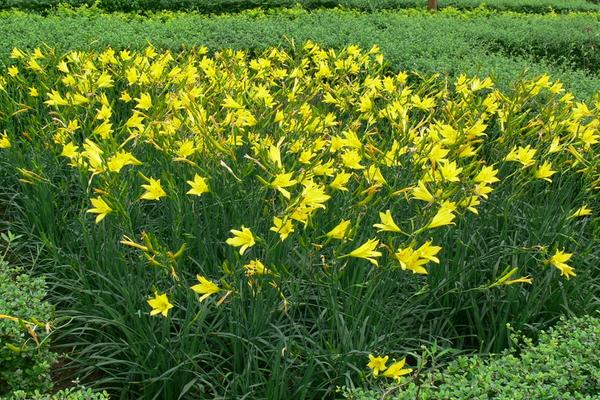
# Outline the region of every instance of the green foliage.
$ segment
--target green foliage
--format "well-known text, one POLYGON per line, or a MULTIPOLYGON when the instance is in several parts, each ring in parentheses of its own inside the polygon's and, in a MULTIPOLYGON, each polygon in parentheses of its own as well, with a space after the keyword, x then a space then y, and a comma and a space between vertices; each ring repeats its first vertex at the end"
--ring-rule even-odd
POLYGON ((49 350, 48 334, 44 322, 51 321, 53 314, 53 309, 50 304, 44 301, 46 294, 45 282, 43 278, 30 276, 19 269, 11 267, 0 258, 0 314, 4 315, 0 320, 0 396, 5 395, 13 390, 48 390, 51 386, 49 372, 51 366, 56 359, 56 355, 49 350))
MULTIPOLYGON (((14 144, 3 152, 1 186, 14 211, 14 225, 45 246, 50 263, 43 267, 56 289, 53 294, 60 313, 72 322, 57 332, 56 343, 72 352, 72 361, 82 379, 89 378, 123 398, 236 397, 244 395, 260 398, 325 398, 364 369, 367 353, 379 351, 401 355, 435 339, 459 348, 499 351, 510 342, 506 323, 535 332, 552 324, 566 310, 577 315, 598 308, 600 251, 595 218, 567 219, 568 212, 587 203, 596 210, 597 192, 588 189, 592 182, 571 170, 556 175, 552 183, 530 181, 510 165, 500 166, 502 181, 476 217, 464 215, 453 230, 432 233, 431 239, 444 248, 443 260, 426 278, 383 266, 375 268, 339 262, 334 255, 316 249, 326 231, 316 232, 311 226, 323 227, 354 212, 364 212, 355 244, 369 239, 369 228, 378 222, 370 205, 360 208, 340 197, 326 206, 328 214, 312 220, 310 228, 297 228, 298 241, 289 240, 265 251, 261 245, 251 251, 282 272, 278 282, 287 300, 266 283, 258 290, 248 287, 237 252, 225 244, 229 229, 245 224, 268 238, 276 198, 265 204, 273 193, 252 178, 264 170, 244 156, 255 152, 250 144, 235 148, 222 159, 202 156, 194 160, 210 175, 211 193, 198 200, 185 195, 190 165, 175 162, 157 146, 137 138, 121 143, 131 132, 124 127, 135 104, 117 100, 125 87, 133 99, 148 91, 155 106, 147 113, 153 122, 171 121, 164 94, 177 92, 160 80, 144 86, 128 85, 122 67, 96 63, 97 68, 110 68, 113 87, 92 92, 90 105, 53 108, 43 103, 47 96, 28 97, 27 87, 67 90, 56 67, 59 55, 49 52, 38 62, 46 67, 45 74, 35 74, 25 67, 29 57, 11 61, 23 71, 16 79, 8 78, 1 100, 3 107, 2 121, 14 144), (69 166, 53 136, 63 134, 70 119, 82 124, 71 137, 80 144, 86 139, 102 141, 94 132, 99 93, 105 93, 113 110, 111 118, 116 135, 102 142, 107 157, 115 151, 112 147, 130 149, 143 163, 138 171, 162 179, 170 197, 154 204, 139 201, 142 177, 128 169, 105 178, 69 166), (171 284, 172 276, 149 264, 143 255, 119 243, 125 235, 137 240, 141 231, 151 233, 165 260, 168 249, 177 250, 184 242, 189 245, 184 258, 176 262, 181 281, 168 294, 175 306, 168 318, 148 316, 148 295, 171 284), (189 289, 197 273, 224 278, 242 289, 218 305, 212 299, 200 304, 189 289), (577 254, 575 267, 578 275, 569 281, 559 280, 557 271, 544 263, 540 248, 553 243, 577 254), (107 182, 110 200, 123 206, 96 226, 86 210, 98 182, 107 182), (488 288, 509 264, 536 278, 532 287, 513 286, 488 288), (17 168, 25 168, 39 175, 33 184, 27 184, 17 168), (31 132, 32 141, 20 132, 31 132)), ((541 96, 530 96, 529 84, 513 82, 513 88, 498 95, 509 115, 505 122, 495 113, 489 119, 482 151, 489 163, 500 163, 512 143, 537 145, 558 132, 541 134, 540 127, 571 116, 573 108, 545 90, 541 96)), ((410 76, 412 93, 439 95, 446 107, 466 102, 446 78, 410 76)), ((201 97, 209 118, 199 129, 209 129, 223 122, 224 85, 237 79, 222 79, 201 97)), ((297 102, 340 114, 336 133, 341 134, 358 108, 350 107, 343 113, 322 101, 321 91, 303 92, 297 102)), ((390 188, 406 187, 423 170, 409 157, 402 162, 401 173, 385 169, 390 188)), ((251 131, 281 136, 290 142, 306 132, 282 133, 269 116, 260 118, 251 131)), ((462 120, 435 109, 429 120, 462 124, 462 120)), ((410 210, 400 196, 389 203, 405 220, 410 210)), ((360 129, 390 132, 388 123, 380 121, 360 129)), ((597 152, 588 148, 584 165, 598 165, 597 152)), ((185 125, 169 140, 190 135, 198 128, 185 125)), ((484 89, 472 97, 473 107, 480 107, 487 93, 484 89)), ((288 69, 303 56, 300 50, 284 60, 288 69)), ((572 165, 568 151, 557 153, 562 165, 572 165)), ((177 56, 177 64, 200 52, 196 50, 177 56)), ((244 99, 245 91, 226 88, 228 94, 244 99)), ((412 108, 408 121, 419 121, 421 112, 412 108)), ((278 88, 293 88, 286 73, 278 88)), ((306 82, 314 82, 315 66, 307 70, 306 82)), ((291 108, 288 98, 279 92, 276 100, 291 108)), ((336 90, 347 77, 327 83, 336 90)), ((229 60, 232 53, 224 51, 214 58, 229 60)), ((358 88, 370 72, 360 72, 358 88)), ((193 83, 206 84, 205 74, 193 83)), ((265 111, 252 104, 256 116, 265 111)), ((372 135, 388 141, 392 135, 372 135)), ((222 133, 208 130, 207 138, 222 133)), ((191 118, 182 117, 183 124, 191 124, 191 118)), ((216 68, 220 74, 232 68, 216 68)))
POLYGON ((71 388, 67 389, 61 390, 53 394, 43 394, 38 391, 33 392, 17 391, 14 392, 9 396, 2 399, 6 400, 108 400, 110 396, 105 392, 94 392, 93 390, 85 388, 71 388))
POLYGON ((488 357, 478 356, 461 356, 443 369, 430 372, 416 378, 418 380, 406 379, 400 385, 387 387, 383 390, 346 390, 344 394, 347 400, 374 400, 383 398, 393 400, 490 399, 537 399, 542 400, 569 399, 588 400, 597 399, 600 392, 600 341, 600 319, 589 316, 570 320, 562 320, 556 327, 540 334, 538 344, 534 346, 533 341, 526 339, 514 350, 495 356, 488 357))
MULTIPOLYGON (((256 7, 266 8, 300 6, 306 9, 340 7, 369 11, 387 9, 419 8, 424 9, 426 5, 426 0, 251 0, 247 1, 237 0, 0 0, 0 8, 14 8, 26 10, 43 11, 56 7, 62 3, 74 6, 93 5, 108 11, 128 11, 143 12, 165 10, 197 11, 207 13, 231 12, 256 7)), ((598 11, 600 7, 585 0, 493 0, 484 2, 487 6, 494 9, 538 13, 578 11, 598 11)), ((453 7, 461 9, 468 9, 477 8, 482 4, 482 0, 439 0, 440 8, 453 7)))
POLYGON ((13 46, 30 50, 46 42, 61 51, 72 49, 97 49, 105 47, 141 49, 150 42, 159 48, 168 48, 176 51, 196 45, 205 45, 212 50, 227 47, 258 52, 272 45, 288 45, 290 41, 303 42, 309 39, 324 46, 338 49, 353 43, 369 48, 374 44, 379 45, 394 69, 447 74, 454 76, 464 73, 471 75, 494 76, 498 84, 506 88, 523 74, 531 76, 548 73, 564 82, 567 87, 581 97, 589 97, 600 88, 600 77, 587 71, 597 71, 600 67, 600 53, 593 50, 600 47, 600 30, 597 18, 588 15, 538 16, 501 15, 483 10, 463 14, 451 11, 430 15, 424 12, 384 13, 365 14, 328 10, 309 13, 297 9, 271 14, 255 11, 232 16, 208 17, 196 14, 158 14, 145 18, 130 14, 104 14, 97 11, 63 9, 45 17, 20 13, 0 13, 0 57, 6 58, 13 46))

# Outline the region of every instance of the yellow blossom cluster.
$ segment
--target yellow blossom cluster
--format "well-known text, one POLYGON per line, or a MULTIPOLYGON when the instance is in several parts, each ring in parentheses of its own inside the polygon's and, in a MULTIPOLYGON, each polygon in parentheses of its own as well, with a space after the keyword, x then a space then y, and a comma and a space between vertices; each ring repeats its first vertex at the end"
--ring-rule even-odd
MULTIPOLYGON (((0 151, 20 151, 32 146, 54 154, 59 161, 83 175, 82 186, 88 195, 87 213, 95 215, 95 223, 124 226, 122 244, 142 253, 149 263, 166 267, 178 283, 177 264, 185 249, 172 253, 148 233, 139 231, 144 244, 127 237, 132 205, 143 203, 149 210, 165 202, 176 204, 184 215, 187 207, 202 207, 206 198, 225 207, 244 207, 249 217, 224 228, 231 235, 219 237, 223 252, 230 250, 253 286, 258 275, 275 277, 283 259, 265 259, 272 249, 284 242, 302 252, 320 252, 324 265, 355 263, 357 268, 384 267, 425 275, 443 261, 444 248, 434 241, 434 232, 460 224, 466 215, 483 214, 497 187, 510 187, 517 192, 551 185, 561 175, 579 174, 595 192, 600 186, 600 171, 596 147, 600 140, 598 106, 579 102, 558 83, 545 76, 523 82, 512 91, 499 90, 491 79, 423 77, 405 72, 391 72, 377 46, 365 51, 354 45, 338 51, 324 49, 310 42, 292 52, 274 48, 252 58, 244 51, 224 50, 210 55, 205 47, 177 55, 156 49, 91 52, 72 51, 60 56, 52 50, 27 52, 15 48, 10 65, 0 72, 0 102, 9 118, 35 116, 25 132, 15 123, 0 134, 0 151), (530 105, 537 98, 544 99, 536 109, 530 105), (246 203, 229 201, 236 195, 246 203), (259 220, 250 216, 260 212, 264 217, 259 220)), ((222 301, 236 291, 235 285, 199 274, 197 283, 190 288, 204 300, 222 291, 222 301)), ((576 274, 567 263, 573 254, 557 250, 553 256, 543 256, 567 278, 576 274)), ((151 315, 165 315, 174 307, 164 293, 154 292, 151 315)), ((44 172, 23 164, 22 181, 33 185, 44 181, 44 172)), ((585 218, 597 212, 584 203, 579 209, 565 210, 570 219, 585 218)), ((387 369, 393 379, 405 371, 401 363, 387 369)), ((372 360, 374 373, 385 369, 372 360)), ((503 284, 530 281, 506 279, 503 284)))

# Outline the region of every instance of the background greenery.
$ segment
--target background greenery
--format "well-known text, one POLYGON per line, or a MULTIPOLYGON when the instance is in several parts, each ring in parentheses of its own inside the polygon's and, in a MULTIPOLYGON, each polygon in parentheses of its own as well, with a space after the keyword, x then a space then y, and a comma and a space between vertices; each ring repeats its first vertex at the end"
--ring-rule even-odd
POLYGON ((149 17, 140 17, 134 14, 106 14, 98 11, 61 9, 46 16, 34 14, 7 12, 0 14, 0 57, 6 58, 13 46, 30 49, 46 43, 61 51, 72 49, 128 48, 139 49, 151 43, 157 47, 178 50, 204 44, 212 50, 222 48, 247 49, 257 52, 274 45, 288 46, 292 40, 299 44, 309 39, 324 46, 338 49, 354 43, 369 49, 374 43, 380 46, 392 68, 456 76, 462 73, 483 76, 493 76, 500 85, 505 87, 522 75, 535 76, 546 72, 561 80, 577 95, 588 98, 600 89, 600 79, 596 73, 600 68, 600 14, 540 15, 506 14, 480 10, 465 14, 450 10, 432 15, 422 11, 360 13, 334 10, 304 11, 300 9, 277 10, 271 13, 251 11, 240 14, 207 17, 199 14, 155 14, 149 17))
MULTIPOLYGON (((247 1, 235 0, 0 0, 0 8, 11 8, 40 11, 46 11, 62 3, 74 6, 89 5, 95 5, 102 9, 109 11, 126 11, 143 12, 165 10, 198 11, 211 13, 236 11, 258 7, 264 8, 300 6, 306 9, 340 7, 369 11, 385 9, 425 8, 426 0, 262 0, 251 0, 247 1)), ((593 1, 579 0, 487 0, 486 6, 494 9, 538 13, 581 11, 600 11, 600 6, 593 1)), ((470 9, 478 7, 483 3, 479 0, 439 0, 439 8, 453 7, 461 9, 470 9)))

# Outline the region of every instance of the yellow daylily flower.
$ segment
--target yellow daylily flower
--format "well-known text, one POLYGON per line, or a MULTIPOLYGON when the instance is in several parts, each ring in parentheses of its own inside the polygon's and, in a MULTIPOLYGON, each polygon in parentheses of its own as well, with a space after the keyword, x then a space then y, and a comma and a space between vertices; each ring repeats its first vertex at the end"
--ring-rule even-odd
POLYGON ((384 232, 382 231, 393 232, 401 232, 401 230, 394 221, 390 210, 387 210, 385 213, 379 212, 379 215, 381 222, 380 224, 374 224, 373 227, 378 228, 378 232, 384 232))
POLYGON ((251 261, 243 267, 247 276, 264 275, 270 273, 269 269, 265 267, 265 266, 260 260, 256 259, 251 261))
POLYGON ((107 164, 109 171, 118 173, 123 168, 128 165, 141 165, 142 163, 130 153, 125 151, 119 151, 112 157, 108 160, 107 164))
POLYGON ((243 255, 246 250, 251 247, 255 245, 255 239, 253 234, 250 229, 247 228, 242 225, 241 230, 237 230, 233 229, 230 231, 234 236, 226 240, 226 243, 232 246, 236 247, 240 247, 239 254, 243 255))
POLYGON ((389 358, 388 356, 383 357, 379 356, 374 356, 371 354, 369 354, 369 362, 367 365, 372 371, 374 376, 376 377, 380 374, 379 373, 387 369, 386 364, 389 358))
POLYGON ((383 376, 399 381, 401 376, 409 374, 412 372, 412 368, 404 368, 406 360, 404 357, 402 360, 395 362, 391 365, 383 372, 383 376))
POLYGON ((439 227, 451 224, 455 224, 453 221, 455 217, 454 212, 456 208, 455 204, 451 202, 444 202, 436 214, 431 221, 427 226, 428 229, 439 227))
POLYGON ((199 299, 200 303, 206 299, 212 295, 219 292, 221 289, 220 287, 203 276, 197 275, 198 284, 192 286, 191 289, 198 294, 203 295, 199 299))
POLYGON ((206 179, 195 173, 193 180, 185 181, 190 185, 191 189, 186 192, 187 194, 199 196, 210 191, 208 184, 206 183, 206 179))
POLYGON ((160 314, 167 318, 170 309, 174 307, 170 302, 166 294, 161 294, 155 293, 155 297, 146 301, 152 308, 150 315, 153 316, 160 314))
POLYGON ((158 200, 163 197, 167 196, 166 192, 163 189, 160 182, 160 179, 145 178, 148 183, 141 186, 147 191, 139 198, 141 199, 153 201, 158 200))
POLYGON ((279 234, 280 238, 282 242, 288 237, 290 233, 294 232, 293 224, 291 219, 287 218, 282 219, 274 216, 273 221, 274 226, 270 228, 270 231, 273 231, 279 234))
POLYGON ((112 212, 112 208, 108 205, 102 197, 98 197, 90 199, 92 204, 93 208, 87 210, 86 213, 90 213, 97 214, 95 222, 97 225, 101 221, 111 212, 112 212))
POLYGON ((379 240, 373 239, 369 239, 369 240, 348 254, 348 256, 352 257, 365 259, 374 265, 378 266, 378 261, 375 259, 383 254, 375 249, 379 244, 379 240))
POLYGON ((349 220, 342 220, 339 224, 327 233, 326 232, 326 236, 332 239, 337 239, 341 240, 346 238, 350 227, 351 221, 349 220))
POLYGON ((542 179, 545 180, 549 182, 553 181, 549 178, 557 172, 553 170, 552 171, 552 166, 550 162, 546 161, 534 172, 534 176, 538 179, 542 179))
POLYGON ((286 199, 290 199, 290 192, 284 188, 290 187, 296 185, 297 181, 292 178, 293 173, 282 173, 277 175, 276 175, 272 182, 271 181, 271 186, 280 192, 286 199))
POLYGON ((552 265, 561 271, 561 276, 565 276, 566 279, 568 279, 572 276, 576 276, 573 268, 565 263, 570 260, 573 255, 572 253, 566 253, 563 251, 557 249, 554 255, 549 259, 545 262, 552 265))
POLYGON ((585 204, 584 205, 576 210, 571 214, 570 214, 569 218, 575 218, 579 217, 588 216, 592 214, 592 210, 585 204))

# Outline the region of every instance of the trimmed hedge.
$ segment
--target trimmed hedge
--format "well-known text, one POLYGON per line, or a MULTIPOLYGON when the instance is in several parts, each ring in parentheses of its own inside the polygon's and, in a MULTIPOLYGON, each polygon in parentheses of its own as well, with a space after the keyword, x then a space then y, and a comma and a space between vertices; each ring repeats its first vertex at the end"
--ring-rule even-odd
MULTIPOLYGON (((62 3, 74 6, 91 5, 96 4, 99 8, 109 11, 148 11, 171 10, 187 11, 192 10, 209 13, 229 12, 258 7, 268 8, 279 7, 290 7, 298 4, 305 9, 343 7, 366 11, 370 11, 386 9, 419 8, 426 8, 426 0, 246 0, 99 0, 0 0, 0 9, 16 8, 25 10, 44 11, 56 7, 62 3)), ((536 13, 582 11, 595 11, 600 10, 600 6, 584 0, 489 0, 484 3, 491 8, 501 10, 508 10, 529 13, 536 13)), ((477 8, 482 4, 482 0, 439 0, 440 8, 453 7, 464 9, 477 8)))
POLYGON ((210 18, 197 14, 159 14, 146 18, 128 14, 105 14, 89 10, 61 10, 46 17, 31 14, 11 12, 0 14, 0 57, 7 57, 13 46, 31 49, 45 42, 62 51, 70 49, 97 49, 105 47, 140 49, 151 42, 157 47, 178 50, 204 44, 212 51, 223 47, 257 51, 276 45, 288 46, 292 40, 296 43, 312 40, 326 47, 341 48, 350 44, 358 44, 366 48, 378 43, 393 68, 454 75, 463 73, 482 76, 493 75, 501 86, 508 86, 527 69, 529 75, 538 75, 546 72, 563 81, 568 88, 581 97, 589 97, 600 89, 600 77, 578 69, 571 69, 571 65, 600 65, 599 56, 586 48, 579 32, 591 26, 591 49, 600 46, 600 26, 596 19, 584 16, 544 17, 525 18, 516 16, 470 17, 464 20, 449 12, 432 16, 422 13, 395 13, 383 12, 370 14, 325 10, 310 13, 296 9, 272 16, 256 11, 210 18), (486 47, 484 42, 494 35, 502 38, 486 47), (559 32, 566 38, 578 38, 572 41, 560 39, 554 31, 559 32), (559 51, 569 55, 557 61, 559 51))
MULTIPOLYGON (((407 380, 396 388, 388 386, 386 399, 400 400, 477 399, 554 400, 599 399, 600 390, 600 319, 589 316, 568 321, 564 320, 548 332, 541 334, 537 345, 533 345, 531 340, 525 340, 520 354, 509 352, 499 356, 486 359, 480 356, 460 357, 443 370, 433 372, 421 377, 419 383, 407 380)), ((380 390, 356 390, 344 392, 345 398, 349 400, 374 400, 383 398, 380 390)))

